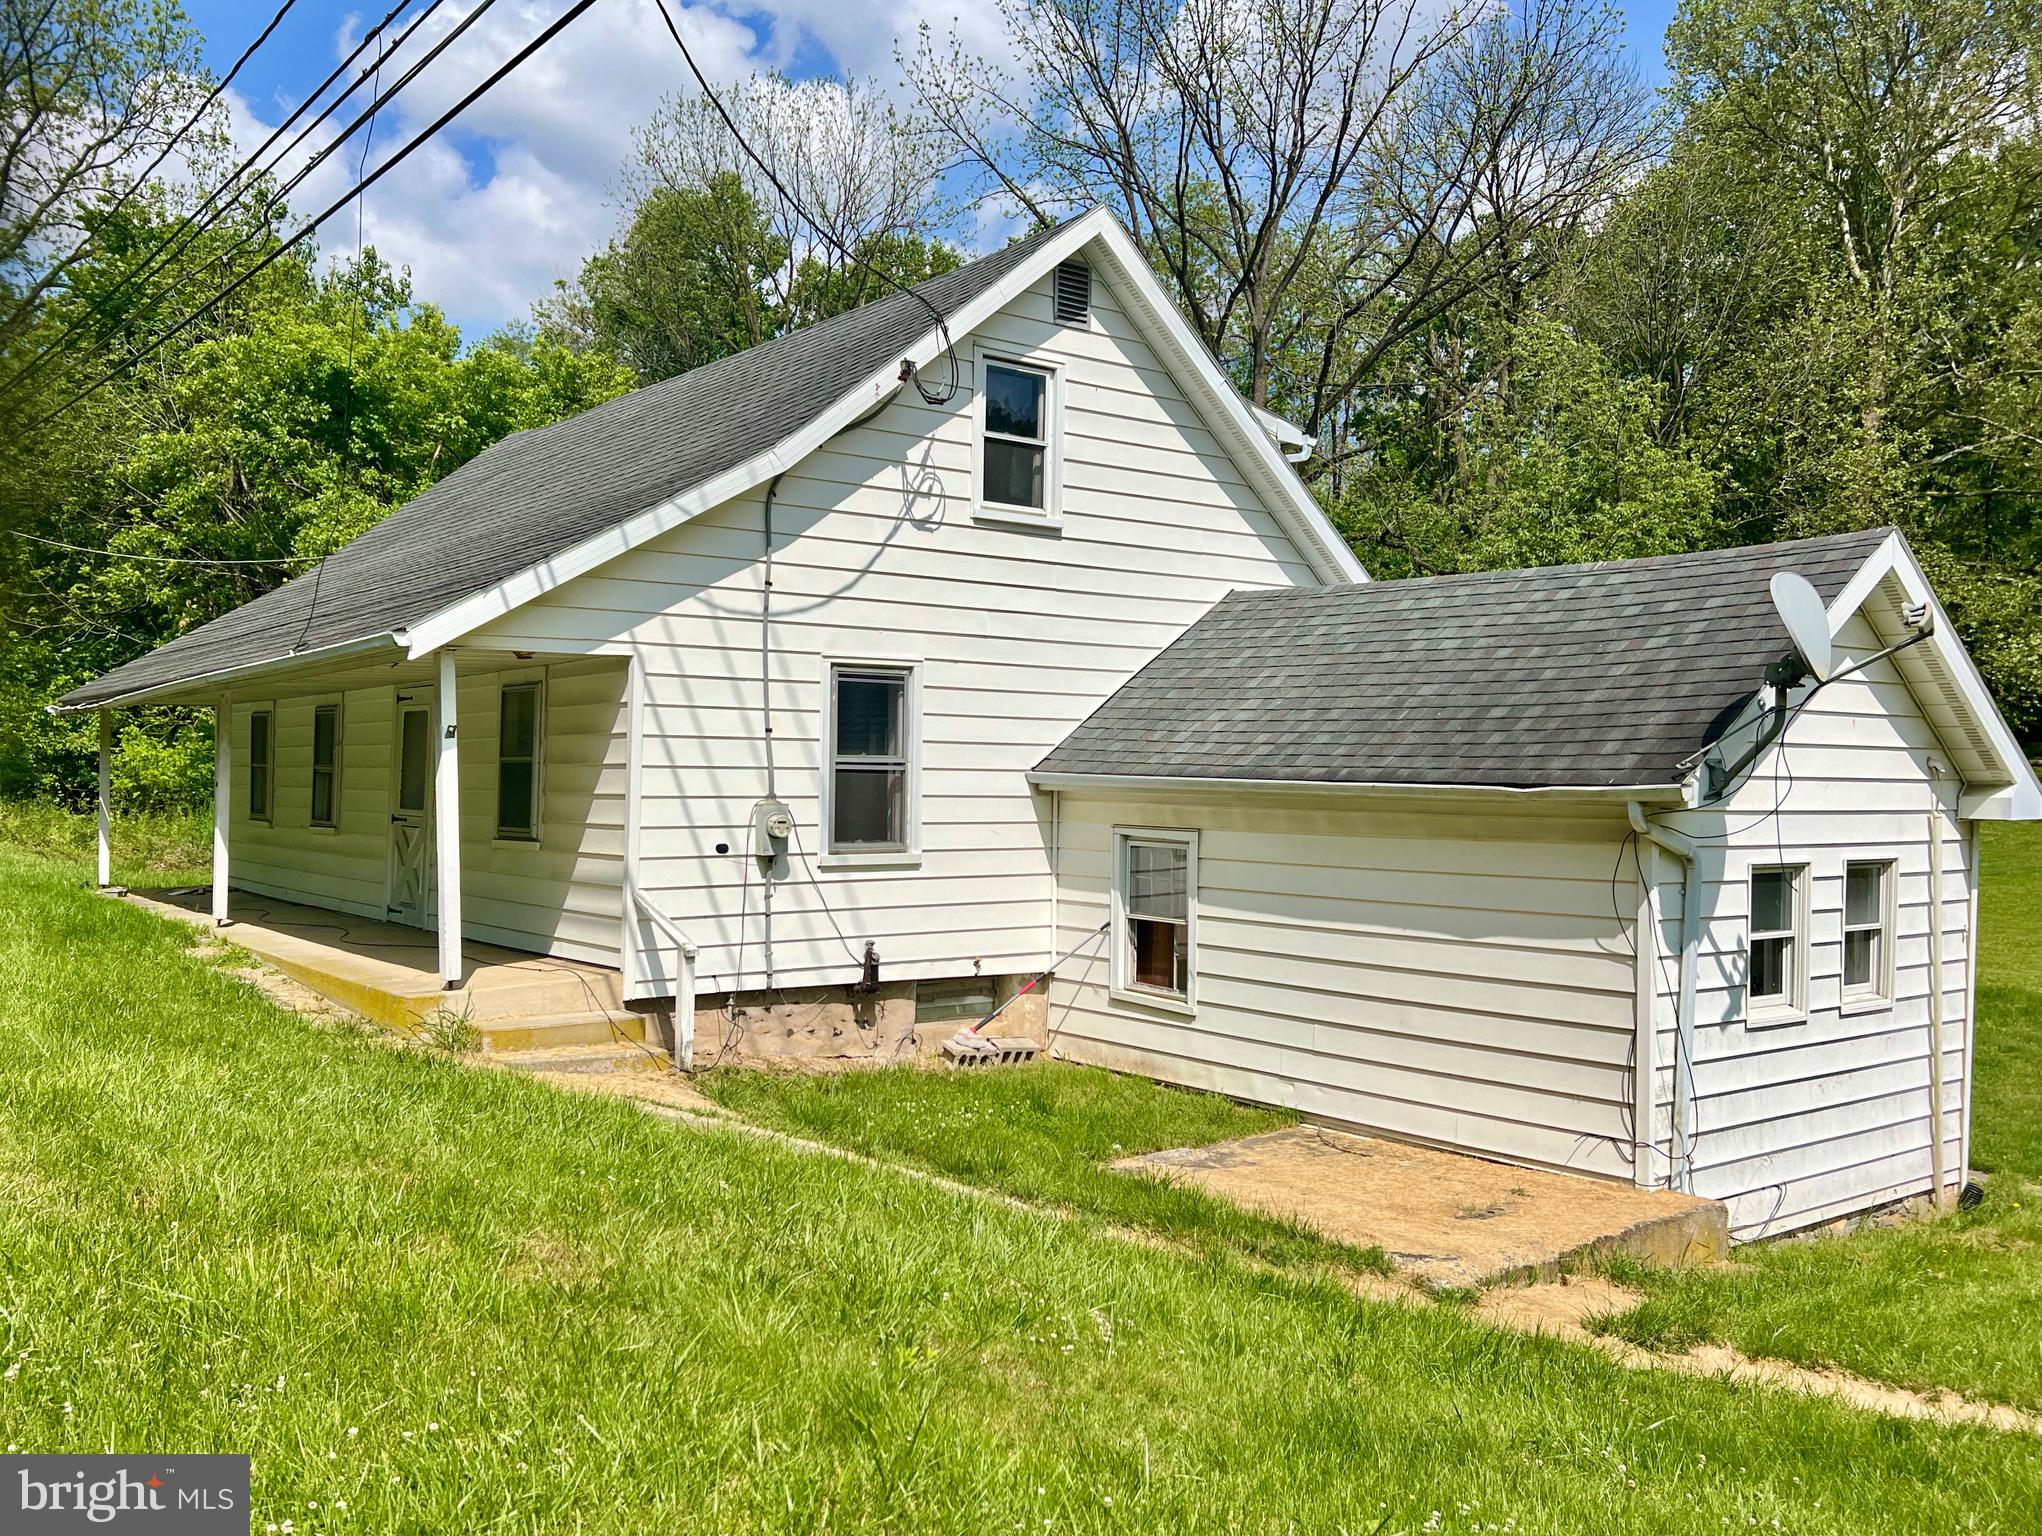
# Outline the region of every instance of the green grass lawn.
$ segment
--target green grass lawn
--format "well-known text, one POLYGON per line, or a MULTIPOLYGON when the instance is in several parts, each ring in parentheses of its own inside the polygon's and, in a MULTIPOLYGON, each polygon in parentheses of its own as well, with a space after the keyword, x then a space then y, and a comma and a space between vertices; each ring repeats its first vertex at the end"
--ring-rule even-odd
POLYGON ((1904 1386, 1941 1386, 2031 1408, 2042 1405, 2042 1193, 2034 1182, 2042 1168, 2042 825, 1985 824, 1981 828, 1981 933, 1972 1166, 1991 1173, 1987 1200, 1978 1209, 1872 1227, 1850 1233, 1749 1245, 1736 1252, 1736 1267, 1658 1272, 1626 1267, 1623 1276, 1648 1291, 1646 1302, 1600 1326, 1651 1348, 1678 1348, 1707 1339, 1802 1363, 1833 1365, 1904 1386))
POLYGON ((697 1084, 710 1098, 754 1121, 1038 1203, 1087 1214, 1204 1252, 1235 1250, 1287 1267, 1325 1263, 1335 1268, 1387 1274, 1393 1267, 1379 1249, 1358 1249, 1325 1239, 1296 1224, 1252 1213, 1194 1189, 1108 1168, 1114 1160, 1168 1147, 1206 1144, 1271 1130, 1296 1121, 1286 1112, 1242 1106, 1211 1094, 1185 1092, 1079 1065, 1041 1063, 1021 1070, 934 1072, 911 1067, 823 1076, 736 1070, 707 1073, 697 1084))
POLYGON ((1836 1532, 2029 1530, 2042 1488, 2042 1446, 2034 1437, 1893 1421, 1814 1399, 1616 1367, 1592 1351, 1486 1329, 1454 1309, 1368 1305, 1329 1281, 1275 1276, 1223 1254, 1197 1258, 725 1131, 679 1128, 626 1105, 311 1026, 189 954, 192 931, 87 893, 81 865, 0 856, 0 1442, 41 1450, 178 1448, 254 1454, 257 1530, 290 1517, 296 1532, 1021 1530, 1464 1531, 1836 1532))

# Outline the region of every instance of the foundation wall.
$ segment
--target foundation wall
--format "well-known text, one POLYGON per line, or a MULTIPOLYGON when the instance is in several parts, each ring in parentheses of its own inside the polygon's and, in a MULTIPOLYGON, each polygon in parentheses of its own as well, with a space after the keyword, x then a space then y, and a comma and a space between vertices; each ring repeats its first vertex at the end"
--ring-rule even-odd
MULTIPOLYGON (((904 981, 883 983, 867 994, 841 986, 764 990, 702 1000, 695 1017, 695 1060, 698 1068, 745 1061, 808 1061, 870 1066, 937 1057, 943 1041, 976 1022, 978 1015, 932 1017, 942 989, 975 978, 959 978, 954 982, 904 981)), ((1047 984, 1016 998, 1029 976, 988 977, 995 1001, 1014 999, 988 1029, 987 1033, 1045 1041, 1047 984)), ((662 1019, 662 1033, 670 1046, 670 1020, 662 1019)))

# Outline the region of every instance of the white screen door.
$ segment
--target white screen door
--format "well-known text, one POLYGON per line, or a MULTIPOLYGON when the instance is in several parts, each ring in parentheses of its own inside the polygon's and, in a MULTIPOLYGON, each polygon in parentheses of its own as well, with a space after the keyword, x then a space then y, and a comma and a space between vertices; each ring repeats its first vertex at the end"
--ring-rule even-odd
POLYGON ((394 920, 424 926, 430 922, 434 891, 433 838, 431 815, 433 764, 432 700, 429 692, 415 691, 398 694, 397 743, 393 808, 390 820, 389 914, 394 920))

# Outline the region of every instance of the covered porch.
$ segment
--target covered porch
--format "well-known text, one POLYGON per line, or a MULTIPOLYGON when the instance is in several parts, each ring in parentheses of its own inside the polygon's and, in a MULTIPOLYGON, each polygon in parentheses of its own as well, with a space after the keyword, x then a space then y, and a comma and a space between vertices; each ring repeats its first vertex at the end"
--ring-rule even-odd
POLYGON ((630 657, 446 647, 418 658, 396 645, 302 657, 99 704, 99 885, 111 882, 111 758, 115 708, 142 703, 203 708, 213 722, 214 802, 211 887, 180 894, 173 905, 201 913, 243 945, 356 1011, 394 1025, 429 1015, 485 1017, 523 988, 525 1015, 563 1018, 624 1013, 634 958, 666 940, 643 920, 627 922, 633 669, 630 657), (547 987, 562 993, 541 1009, 547 987))

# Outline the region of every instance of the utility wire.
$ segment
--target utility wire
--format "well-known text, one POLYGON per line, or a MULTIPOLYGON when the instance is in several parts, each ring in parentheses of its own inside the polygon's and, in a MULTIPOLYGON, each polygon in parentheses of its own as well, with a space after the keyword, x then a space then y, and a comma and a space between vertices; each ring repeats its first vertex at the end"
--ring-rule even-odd
POLYGON ((136 350, 129 358, 102 373, 57 406, 30 421, 20 430, 31 432, 103 387, 217 309, 225 300, 314 233, 326 220, 403 162, 590 8, 596 0, 579 0, 502 65, 356 185, 299 228, 264 257, 186 317, 136 350))
POLYGON ((17 529, 8 529, 16 537, 54 548, 82 554, 165 564, 201 566, 268 566, 300 564, 311 558, 306 556, 262 559, 243 559, 180 557, 86 547, 51 539, 17 529))
MULTIPOLYGON (((400 0, 279 126, 204 199, 186 214, 106 292, 98 296, 88 312, 73 319, 61 332, 0 383, 0 395, 26 381, 82 329, 97 322, 96 343, 111 337, 118 317, 108 317, 104 307, 135 284, 179 258, 238 206, 257 185, 257 164, 268 151, 413 0, 400 0)), ((312 119, 261 173, 274 170, 306 137, 343 105, 368 76, 366 69, 312 119)), ((392 45, 392 51, 402 46, 445 0, 433 0, 392 45)), ((176 285, 148 301, 138 313, 146 316, 162 306, 176 285)), ((222 255, 227 260, 253 236, 244 238, 222 255)), ((265 204, 265 224, 270 206, 265 204)))
MULTIPOLYGON (((104 220, 116 215, 144 185, 188 134, 206 115, 252 56, 268 39, 297 1, 285 0, 254 40, 247 45, 226 73, 212 88, 187 120, 166 141, 155 157, 130 183, 100 216, 104 220)), ((16 322, 34 304, 33 294, 43 291, 60 275, 84 257, 93 248, 94 232, 88 232, 76 247, 32 285, 31 296, 24 298, 0 324, 0 331, 16 322)))
POLYGON ((746 157, 756 166, 787 206, 825 243, 858 267, 922 305, 930 313, 948 359, 948 382, 939 394, 922 385, 918 369, 913 380, 918 393, 931 405, 948 404, 958 389, 958 372, 954 347, 946 319, 940 309, 920 291, 872 263, 843 242, 810 213, 780 179, 776 172, 749 142, 689 51, 665 0, 654 0, 668 33, 684 58, 702 93, 746 157))

